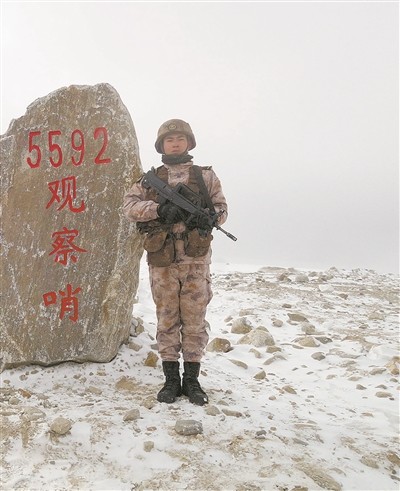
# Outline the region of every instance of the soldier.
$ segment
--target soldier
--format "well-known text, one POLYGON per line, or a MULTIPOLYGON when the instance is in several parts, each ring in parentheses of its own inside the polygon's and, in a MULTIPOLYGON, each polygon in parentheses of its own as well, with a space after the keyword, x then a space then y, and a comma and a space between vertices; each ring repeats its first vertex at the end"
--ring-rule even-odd
POLYGON ((180 394, 188 396, 191 403, 202 405, 208 403, 208 397, 199 384, 200 363, 209 338, 208 331, 209 325, 205 318, 207 306, 212 298, 210 273, 212 229, 215 224, 223 224, 227 217, 227 204, 218 178, 211 167, 199 167, 193 164, 193 157, 187 153, 197 145, 189 124, 179 119, 172 119, 161 124, 155 144, 156 151, 162 155, 162 165, 156 169, 157 176, 172 187, 182 183, 198 195, 201 205, 210 215, 189 220, 186 212, 170 202, 164 201, 152 190, 144 188, 141 177, 124 196, 124 213, 129 220, 136 222, 140 232, 144 234, 144 248, 146 249, 152 295, 156 306, 158 348, 166 381, 157 396, 158 402, 173 403, 180 394), (182 385, 180 374, 180 361, 181 352, 184 363, 182 385))

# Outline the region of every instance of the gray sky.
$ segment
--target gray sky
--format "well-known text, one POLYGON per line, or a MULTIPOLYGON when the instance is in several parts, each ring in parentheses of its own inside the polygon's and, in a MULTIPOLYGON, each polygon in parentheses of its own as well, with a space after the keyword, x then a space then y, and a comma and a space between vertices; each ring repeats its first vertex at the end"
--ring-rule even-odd
POLYGON ((398 272, 399 195, 398 164, 398 101, 399 7, 397 2, 12 2, 2 2, 1 38, 2 78, 1 111, 1 134, 6 131, 11 120, 21 116, 31 102, 59 88, 73 84, 109 83, 117 90, 132 116, 139 142, 141 161, 145 171, 161 161, 154 148, 156 133, 162 121, 175 117, 189 121, 196 136, 198 146, 192 152, 198 165, 212 165, 221 180, 231 210, 225 228, 238 237, 236 244, 217 231, 214 235, 214 261, 305 268, 370 268, 382 272, 398 272))

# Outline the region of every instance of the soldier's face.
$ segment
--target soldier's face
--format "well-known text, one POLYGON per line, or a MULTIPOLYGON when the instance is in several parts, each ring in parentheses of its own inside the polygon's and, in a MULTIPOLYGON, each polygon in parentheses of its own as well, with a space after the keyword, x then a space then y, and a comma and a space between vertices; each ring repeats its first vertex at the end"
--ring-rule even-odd
POLYGON ((187 150, 188 146, 188 140, 185 134, 179 133, 173 133, 164 138, 163 142, 163 146, 164 154, 169 155, 179 154, 183 154, 187 150))

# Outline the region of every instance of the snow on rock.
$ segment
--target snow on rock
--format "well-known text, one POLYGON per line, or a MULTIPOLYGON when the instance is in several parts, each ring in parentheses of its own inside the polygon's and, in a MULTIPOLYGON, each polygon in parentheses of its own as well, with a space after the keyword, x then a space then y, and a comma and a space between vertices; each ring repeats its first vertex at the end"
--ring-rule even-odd
POLYGON ((220 490, 226 491, 397 490, 399 486, 398 407, 399 371, 398 340, 399 314, 399 285, 397 277, 364 270, 310 272, 284 268, 213 265, 212 274, 214 296, 209 308, 210 342, 202 364, 200 380, 211 401, 206 407, 193 406, 184 395, 171 405, 157 403, 156 394, 163 384, 161 360, 156 357, 155 340, 156 322, 145 265, 143 264, 130 339, 111 362, 78 364, 69 362, 50 367, 30 366, 4 370, 0 389, 3 470, 2 481, 4 489, 47 490, 220 490), (48 430, 58 417, 69 421, 70 427, 62 436, 48 430), (243 319, 251 328, 248 333, 235 333, 227 325, 243 319), (271 335, 274 345, 259 343, 257 336, 271 335), (289 314, 301 314, 303 318, 290 318, 289 314), (298 281, 302 275, 310 281, 298 281))

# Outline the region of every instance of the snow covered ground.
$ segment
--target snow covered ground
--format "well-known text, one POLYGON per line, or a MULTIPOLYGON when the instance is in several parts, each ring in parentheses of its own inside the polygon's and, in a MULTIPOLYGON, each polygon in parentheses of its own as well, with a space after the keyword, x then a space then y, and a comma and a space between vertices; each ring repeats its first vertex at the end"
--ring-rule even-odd
POLYGON ((143 262, 130 343, 122 347, 114 360, 107 364, 84 364, 66 363, 51 367, 30 366, 3 371, 1 384, 2 489, 7 490, 277 490, 281 491, 330 490, 398 490, 400 485, 399 465, 398 418, 399 362, 398 351, 399 305, 398 278, 393 275, 380 275, 368 270, 297 271, 293 269, 216 264, 212 266, 214 297, 209 307, 210 344, 202 366, 201 384, 209 395, 210 405, 203 407, 194 406, 183 396, 171 405, 157 403, 155 396, 164 381, 155 343, 155 313, 150 294, 146 266, 143 262), (196 435, 178 435, 175 425, 180 420, 201 422, 202 432, 196 435))

